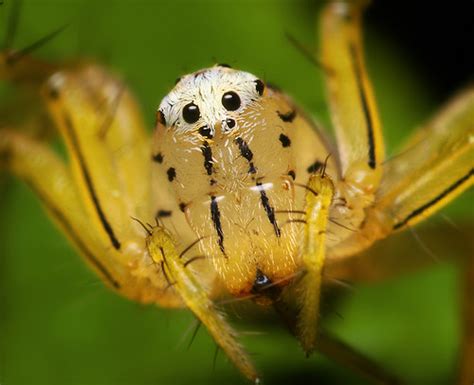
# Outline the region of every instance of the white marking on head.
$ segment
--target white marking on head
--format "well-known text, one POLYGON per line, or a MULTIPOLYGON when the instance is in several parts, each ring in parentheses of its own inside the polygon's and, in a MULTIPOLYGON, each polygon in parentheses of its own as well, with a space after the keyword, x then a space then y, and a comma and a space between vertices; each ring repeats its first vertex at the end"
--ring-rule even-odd
POLYGON ((237 117, 254 101, 260 97, 256 86, 258 78, 249 73, 225 67, 216 66, 193 73, 182 77, 171 92, 161 102, 159 109, 164 115, 168 127, 172 126, 179 132, 192 132, 206 125, 214 135, 215 126, 219 123, 223 132, 229 132, 235 127, 232 122, 228 123, 227 119, 233 119, 237 122, 237 117), (223 95, 229 92, 235 92, 240 99, 240 106, 233 111, 226 109, 222 102, 223 95), (187 123, 183 116, 183 109, 191 102, 199 108, 199 119, 192 123, 187 123))

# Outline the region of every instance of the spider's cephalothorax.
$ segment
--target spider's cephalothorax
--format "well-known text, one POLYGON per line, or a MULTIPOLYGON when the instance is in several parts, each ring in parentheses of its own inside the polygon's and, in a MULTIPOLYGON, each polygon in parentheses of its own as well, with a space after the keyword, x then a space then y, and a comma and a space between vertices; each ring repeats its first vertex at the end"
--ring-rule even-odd
MULTIPOLYGON (((304 150, 300 139, 304 134, 307 139, 311 130, 303 121, 287 98, 251 74, 222 66, 216 66, 183 77, 161 103, 158 113, 158 121, 154 151, 161 161, 161 172, 166 174, 167 180, 172 186, 179 204, 196 235, 203 238, 200 244, 201 252, 212 261, 219 277, 233 295, 244 295, 255 292, 271 283, 285 284, 299 267, 297 240, 301 231, 301 223, 291 221, 295 216, 290 213, 297 208, 302 209, 302 202, 298 202, 294 183, 296 176, 302 173, 307 177, 307 170, 315 159, 298 161, 293 149, 304 150)), ((317 150, 321 145, 314 133, 305 145, 317 150)), ((326 152, 318 154, 323 160, 326 152)))

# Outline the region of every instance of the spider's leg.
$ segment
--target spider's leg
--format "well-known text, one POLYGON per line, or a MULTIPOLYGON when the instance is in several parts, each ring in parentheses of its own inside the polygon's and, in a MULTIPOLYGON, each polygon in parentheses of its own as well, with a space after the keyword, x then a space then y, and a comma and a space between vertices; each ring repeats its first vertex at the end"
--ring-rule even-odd
POLYGON ((388 162, 385 168, 386 172, 380 188, 374 211, 382 212, 390 217, 392 230, 399 230, 412 226, 426 218, 450 202, 474 183, 474 88, 470 87, 452 100, 422 129, 417 131, 400 150, 398 155, 388 162))
POLYGON ((254 367, 247 354, 237 341, 236 333, 225 320, 223 315, 210 299, 206 290, 191 270, 187 268, 184 260, 180 258, 170 235, 164 228, 157 226, 152 230, 151 234, 147 239, 147 246, 152 259, 160 266, 172 285, 179 294, 184 302, 205 326, 216 342, 238 369, 248 378, 258 384, 259 379, 254 367))
MULTIPOLYGON (((91 64, 72 67, 53 73, 43 88, 43 96, 50 113, 66 144, 72 168, 61 165, 67 175, 71 193, 63 198, 61 194, 52 195, 47 201, 56 213, 62 213, 76 233, 92 234, 94 240, 87 239, 79 243, 95 248, 92 254, 108 268, 117 272, 113 276, 120 284, 120 293, 137 301, 158 303, 163 306, 183 306, 180 297, 172 290, 167 290, 167 281, 148 256, 145 244, 145 233, 135 218, 145 223, 153 221, 154 215, 151 208, 151 147, 137 105, 129 92, 122 84, 100 67, 91 64), (81 213, 82 222, 77 226, 70 217, 76 212, 81 213)), ((31 181, 33 176, 47 185, 55 183, 56 178, 53 167, 35 170, 35 156, 48 150, 36 143, 31 151, 24 150, 26 138, 10 140, 17 147, 7 144, 5 154, 13 152, 20 163, 27 161, 31 155, 34 164, 11 170, 25 179, 24 173, 31 181)), ((16 138, 20 138, 19 134, 11 134, 16 138)), ((39 194, 43 190, 35 189, 39 194)))
POLYGON ((301 292, 300 308, 296 330, 299 339, 305 352, 309 354, 315 349, 317 341, 317 330, 319 314, 322 276, 322 270, 324 265, 326 244, 325 242, 328 217, 328 212, 334 193, 334 188, 332 183, 328 176, 323 172, 320 174, 314 174, 310 177, 306 187, 306 198, 304 236, 302 247, 302 258, 305 274, 298 284, 301 292))
POLYGON ((109 286, 120 290, 124 278, 109 254, 105 253, 99 241, 90 227, 78 194, 68 168, 49 148, 17 132, 2 128, 0 132, 0 166, 15 174, 25 181, 36 194, 50 216, 63 231, 84 258, 109 286))
MULTIPOLYGON (((382 235, 397 231, 413 226, 430 216, 450 202, 474 183, 474 87, 462 92, 444 107, 425 127, 414 134, 401 149, 398 155, 386 164, 384 177, 374 206, 368 210, 365 224, 351 241, 358 243, 364 242, 368 234, 382 231, 382 235)), ((348 242, 339 246, 333 253, 334 259, 347 256, 351 246, 348 242)), ((469 347, 465 349, 465 367, 472 368, 469 347)), ((473 309, 467 308, 466 317, 470 317, 473 309)), ((467 339, 472 339, 472 330, 466 333, 467 339)), ((472 259, 472 252, 467 256, 472 259)), ((473 293, 468 292, 468 297, 473 293)))
POLYGON ((50 77, 43 93, 50 112, 66 144, 70 157, 73 170, 72 174, 79 188, 80 194, 104 244, 108 245, 119 253, 125 254, 144 238, 139 226, 130 218, 135 217, 145 222, 151 220, 150 195, 150 152, 149 141, 135 101, 123 84, 111 76, 98 66, 87 65, 78 69, 57 72, 50 77))
POLYGON ((366 212, 366 219, 357 233, 330 251, 333 260, 353 255, 354 244, 361 250, 367 247, 379 238, 383 238, 394 231, 398 231, 414 225, 433 214, 471 186, 474 182, 474 87, 461 93, 450 102, 422 129, 416 132, 399 151, 399 155, 387 162, 384 167, 384 176, 374 204, 366 212))
POLYGON ((361 18, 364 1, 331 2, 326 6, 321 19, 321 58, 324 71, 332 120, 336 133, 342 177, 348 184, 356 187, 361 190, 361 194, 369 194, 375 191, 382 175, 381 165, 384 160, 384 148, 381 125, 371 84, 365 68, 361 32, 361 18))
POLYGON ((464 92, 453 101, 424 129, 417 132, 395 158, 385 162, 380 125, 370 85, 363 64, 360 31, 361 8, 362 1, 347 2, 335 2, 328 5, 322 17, 323 60, 329 92, 329 99, 337 135, 341 162, 342 180, 336 182, 336 196, 343 196, 350 215, 345 215, 335 206, 330 215, 344 224, 351 223, 353 234, 340 239, 336 245, 331 245, 329 252, 331 259, 354 255, 371 245, 375 240, 385 237, 392 232, 414 224, 426 217, 453 199, 473 183, 474 169, 474 123, 474 92, 472 88, 464 92))
POLYGON ((335 189, 335 201, 330 214, 332 220, 328 229, 335 234, 334 240, 328 242, 328 255, 332 257, 334 248, 349 241, 351 247, 347 252, 354 255, 366 244, 373 243, 373 236, 362 244, 351 241, 365 221, 366 209, 373 205, 383 173, 383 165, 385 154, 381 125, 372 87, 365 67, 362 42, 361 18, 366 0, 329 2, 322 14, 320 25, 321 31, 321 57, 325 78, 331 116, 336 133, 340 170, 338 179, 334 179, 335 189))

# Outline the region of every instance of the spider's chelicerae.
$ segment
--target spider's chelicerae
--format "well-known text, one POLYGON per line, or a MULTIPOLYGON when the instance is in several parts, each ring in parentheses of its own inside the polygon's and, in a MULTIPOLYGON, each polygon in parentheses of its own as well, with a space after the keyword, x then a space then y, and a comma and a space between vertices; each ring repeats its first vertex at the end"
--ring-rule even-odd
MULTIPOLYGON (((15 130, 2 129, 0 139, 1 162, 13 173, 25 180, 38 196, 48 212, 85 259, 107 285, 128 298, 165 307, 187 307, 196 315, 231 361, 247 377, 257 383, 259 375, 216 301, 223 296, 250 298, 263 306, 272 304, 278 309, 307 354, 318 348, 329 353, 337 348, 348 363, 371 376, 384 378, 384 373, 367 359, 340 344, 330 336, 317 333, 323 270, 357 255, 378 240, 422 221, 473 184, 474 89, 469 88, 457 96, 423 128, 410 137, 400 155, 387 164, 378 112, 363 60, 360 26, 362 7, 355 2, 332 2, 325 7, 321 17, 321 66, 325 76, 337 146, 285 95, 256 76, 220 64, 182 77, 159 106, 152 146, 134 100, 127 88, 100 66, 88 64, 63 69, 14 52, 1 54, 1 77, 16 82, 43 83, 43 99, 66 144, 70 160, 70 168, 47 146, 15 130)), ((462 381, 473 375, 467 358, 462 381)))

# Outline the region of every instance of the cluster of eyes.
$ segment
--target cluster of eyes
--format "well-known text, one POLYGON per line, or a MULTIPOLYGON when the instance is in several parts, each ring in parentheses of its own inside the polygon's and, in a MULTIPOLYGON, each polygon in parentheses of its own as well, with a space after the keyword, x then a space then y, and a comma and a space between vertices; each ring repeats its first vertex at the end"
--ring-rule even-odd
MULTIPOLYGON (((224 107, 227 111, 235 111, 239 109, 241 105, 241 100, 239 96, 235 91, 229 91, 224 93, 222 97, 221 102, 224 107)), ((196 123, 199 119, 201 115, 199 108, 193 101, 184 106, 182 114, 184 121, 190 124, 196 123)), ((231 128, 235 125, 235 121, 228 119, 230 124, 232 126, 231 128)))

